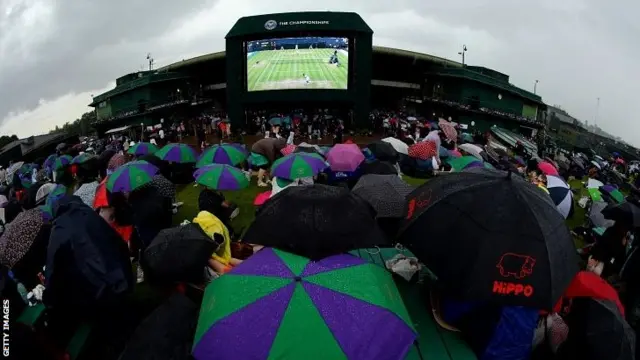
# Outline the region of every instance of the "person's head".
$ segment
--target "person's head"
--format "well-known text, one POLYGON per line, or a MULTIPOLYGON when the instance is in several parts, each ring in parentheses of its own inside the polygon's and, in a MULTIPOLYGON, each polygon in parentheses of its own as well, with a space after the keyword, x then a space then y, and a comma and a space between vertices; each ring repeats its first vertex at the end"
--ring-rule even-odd
POLYGON ((230 203, 226 201, 224 196, 220 193, 208 189, 204 189, 200 194, 198 198, 198 205, 200 211, 206 211, 214 215, 224 222, 228 222, 230 220, 231 214, 233 211, 233 207, 230 203))
POLYGON ((91 158, 81 164, 77 165, 75 174, 77 181, 78 185, 81 185, 85 183, 89 183, 94 182, 98 178, 99 172, 99 163, 97 158, 91 158))

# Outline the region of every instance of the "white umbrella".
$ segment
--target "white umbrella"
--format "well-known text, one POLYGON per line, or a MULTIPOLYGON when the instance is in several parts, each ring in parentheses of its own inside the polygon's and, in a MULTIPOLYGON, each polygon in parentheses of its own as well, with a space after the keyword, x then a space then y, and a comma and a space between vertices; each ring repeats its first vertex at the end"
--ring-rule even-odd
POLYGON ((9 178, 19 169, 24 165, 24 162, 20 161, 11 165, 7 170, 7 177, 9 177, 9 178))
POLYGON ((484 150, 484 149, 479 146, 472 144, 466 143, 468 144, 463 144, 458 146, 458 148, 471 155, 481 160, 484 160, 481 154, 484 150))
POLYGON ((408 150, 409 146, 407 144, 400 140, 396 138, 391 137, 387 137, 387 138, 382 139, 382 141, 388 143, 399 153, 406 155, 408 155, 408 150))
POLYGON ((569 186, 561 177, 547 175, 547 189, 556 207, 565 219, 567 219, 571 211, 573 204, 573 194, 569 186))
POLYGON ((598 189, 603 186, 605 185, 600 181, 590 178, 589 177, 586 187, 589 189, 598 189))
POLYGON ((600 170, 602 169, 601 165, 597 162, 592 160, 591 163, 593 165, 598 169, 600 170))

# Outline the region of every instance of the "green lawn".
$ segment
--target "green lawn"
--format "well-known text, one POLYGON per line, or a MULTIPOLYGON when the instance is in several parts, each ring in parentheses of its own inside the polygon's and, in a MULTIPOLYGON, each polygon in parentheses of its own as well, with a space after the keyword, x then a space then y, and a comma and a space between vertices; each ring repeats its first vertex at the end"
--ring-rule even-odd
POLYGON ((339 66, 328 64, 329 59, 335 50, 331 49, 301 49, 299 50, 268 50, 256 52, 249 55, 247 59, 247 91, 277 90, 282 89, 347 89, 348 81, 348 57, 339 51, 338 58, 340 62, 339 66), (303 74, 310 76, 310 82, 306 83, 303 74))

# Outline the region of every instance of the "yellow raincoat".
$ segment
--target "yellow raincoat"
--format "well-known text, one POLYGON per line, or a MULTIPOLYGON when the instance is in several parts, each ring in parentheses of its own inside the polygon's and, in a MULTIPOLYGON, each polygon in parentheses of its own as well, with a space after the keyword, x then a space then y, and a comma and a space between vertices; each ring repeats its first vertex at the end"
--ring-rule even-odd
POLYGON ((224 241, 222 245, 212 256, 213 259, 218 261, 224 265, 229 266, 231 255, 231 251, 230 244, 231 240, 228 229, 226 227, 219 218, 207 211, 201 211, 193 221, 193 222, 198 224, 205 233, 212 238, 216 232, 224 237, 224 241))

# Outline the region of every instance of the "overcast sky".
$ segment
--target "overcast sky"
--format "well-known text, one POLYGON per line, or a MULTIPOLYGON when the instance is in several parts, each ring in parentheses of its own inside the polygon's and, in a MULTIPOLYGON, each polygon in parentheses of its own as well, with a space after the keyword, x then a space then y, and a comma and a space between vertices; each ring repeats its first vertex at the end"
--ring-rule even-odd
POLYGON ((238 18, 250 15, 294 11, 354 11, 360 14, 374 30, 374 44, 413 50, 458 60, 457 53, 464 43, 468 48, 466 63, 493 68, 510 75, 512 84, 532 91, 535 80, 539 80, 538 92, 546 103, 559 105, 578 118, 594 124, 597 98, 601 98, 597 126, 636 145, 640 145, 640 124, 634 111, 640 91, 640 73, 638 69, 640 24, 637 20, 640 4, 639 0, 619 0, 612 2, 596 0, 451 0, 438 2, 421 0, 272 0, 97 0, 0 0, 0 134, 16 134, 22 137, 45 132, 57 125, 73 120, 89 109, 92 94, 99 94, 113 87, 115 77, 141 69, 147 52, 152 52, 158 66, 210 52, 224 50, 224 36, 238 18))

